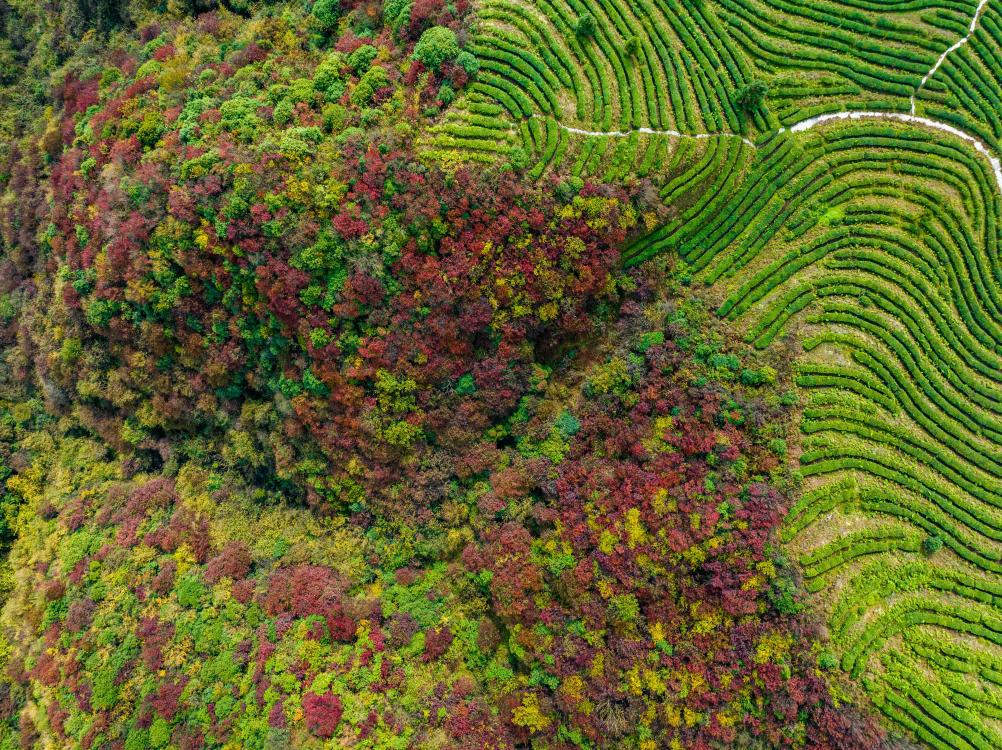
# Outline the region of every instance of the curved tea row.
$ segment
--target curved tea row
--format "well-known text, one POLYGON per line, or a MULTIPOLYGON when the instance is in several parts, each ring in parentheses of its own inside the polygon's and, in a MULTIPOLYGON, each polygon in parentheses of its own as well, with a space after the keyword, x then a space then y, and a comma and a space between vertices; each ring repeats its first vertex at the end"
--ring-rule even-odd
MULTIPOLYGON (((772 131, 820 114, 859 110, 910 111, 913 93, 934 97, 955 61, 946 59, 942 72, 923 85, 923 79, 952 42, 966 31, 977 8, 975 0, 914 0, 891 4, 843 0, 821 3, 803 0, 635 0, 629 3, 592 0, 481 0, 477 5, 478 26, 469 47, 480 60, 480 74, 462 103, 433 131, 425 146, 436 158, 457 159, 461 153, 480 160, 503 158, 516 147, 526 154, 538 175, 554 164, 570 167, 576 174, 616 175, 624 164, 646 173, 663 158, 662 134, 733 136, 772 131), (755 81, 769 85, 768 107, 740 107, 742 89, 755 81), (589 138, 588 133, 635 133, 636 139, 589 138)), ((959 115, 947 120, 959 126, 972 124, 959 115)), ((966 47, 982 49, 981 35, 966 47)), ((977 113, 996 100, 985 96, 977 113)), ((987 28, 995 15, 984 13, 987 28)))
POLYGON ((976 708, 978 700, 994 706, 998 682, 976 665, 1002 659, 1002 343, 1002 272, 998 260, 1002 198, 991 165, 962 141, 904 123, 854 120, 830 123, 804 133, 776 135, 759 144, 747 173, 711 210, 681 216, 628 250, 631 263, 667 250, 679 253, 702 280, 727 292, 719 313, 744 326, 749 341, 762 348, 795 331, 804 351, 795 373, 804 395, 800 464, 806 488, 789 515, 785 535, 803 565, 809 589, 819 594, 843 668, 860 679, 881 710, 935 748, 998 748, 1002 740, 993 712, 976 708), (965 644, 965 660, 947 655, 952 642, 965 644))

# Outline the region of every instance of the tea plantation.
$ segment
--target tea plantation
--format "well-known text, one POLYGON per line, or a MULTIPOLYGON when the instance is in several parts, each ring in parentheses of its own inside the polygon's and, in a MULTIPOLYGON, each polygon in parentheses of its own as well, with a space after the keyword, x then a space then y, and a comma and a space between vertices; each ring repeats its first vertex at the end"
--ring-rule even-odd
POLYGON ((0 750, 334 750, 1000 750, 1002 736, 1002 0, 46 0, 0 0, 0 750))

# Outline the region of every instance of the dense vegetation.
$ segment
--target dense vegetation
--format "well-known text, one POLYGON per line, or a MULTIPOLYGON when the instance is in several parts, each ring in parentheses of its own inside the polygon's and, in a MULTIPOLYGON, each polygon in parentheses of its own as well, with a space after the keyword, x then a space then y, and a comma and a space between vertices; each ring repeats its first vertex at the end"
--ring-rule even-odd
POLYGON ((1002 747, 1002 612, 999 604, 1002 346, 999 252, 1002 10, 990 3, 743 0, 476 0, 167 0, 0 0, 0 586, 0 748, 776 748, 1002 747), (867 699, 887 721, 884 729, 857 708, 867 699))
POLYGON ((645 311, 637 304, 615 331, 617 340, 568 381, 542 368, 505 427, 510 442, 456 467, 435 522, 383 525, 318 515, 268 500, 224 468, 206 469, 188 461, 171 477, 131 471, 96 439, 50 426, 21 436, 26 465, 12 486, 29 508, 12 558, 18 581, 2 620, 14 648, 9 655, 10 704, 27 699, 17 726, 22 744, 49 737, 71 745, 136 747, 304 747, 328 738, 362 747, 480 747, 617 745, 706 747, 734 743, 820 747, 872 747, 877 735, 835 708, 816 665, 826 654, 801 647, 815 636, 793 619, 790 574, 769 544, 783 507, 775 490, 754 477, 778 462, 766 420, 781 406, 761 401, 761 386, 739 386, 763 373, 718 350, 720 341, 694 332, 707 320, 698 307, 665 301, 645 311))
POLYGON ((999 407, 1002 384, 999 319, 1000 109, 999 6, 989 2, 875 4, 851 2, 797 3, 758 1, 600 3, 485 0, 473 44, 484 71, 427 143, 430 152, 451 147, 484 159, 478 115, 495 106, 492 133, 502 133, 537 174, 559 171, 617 181, 639 173, 652 179, 670 213, 656 230, 632 242, 625 257, 637 265, 666 252, 684 257, 695 280, 711 286, 720 301, 718 314, 733 321, 756 347, 792 347, 805 403, 801 423, 803 440, 794 454, 805 483, 783 533, 828 621, 832 646, 844 671, 858 678, 880 712, 934 748, 988 748, 1002 745, 999 716, 1002 615, 999 603, 999 407), (575 30, 584 13, 595 27, 586 37, 575 30), (857 111, 858 119, 813 119, 857 111))

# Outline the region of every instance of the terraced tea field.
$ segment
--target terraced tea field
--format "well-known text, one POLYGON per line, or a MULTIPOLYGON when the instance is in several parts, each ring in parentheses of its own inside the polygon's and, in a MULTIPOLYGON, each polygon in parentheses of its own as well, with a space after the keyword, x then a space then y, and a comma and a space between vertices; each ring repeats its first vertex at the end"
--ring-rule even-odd
POLYGON ((556 168, 613 181, 638 176, 654 179, 672 218, 626 251, 631 264, 661 253, 676 253, 726 300, 718 310, 760 348, 793 334, 802 352, 795 369, 804 404, 799 462, 806 484, 787 521, 784 539, 800 558, 844 670, 856 677, 883 714, 933 748, 1002 748, 1002 311, 1000 249, 1002 214, 1002 2, 931 0, 817 2, 813 0, 480 0, 474 49, 482 64, 478 81, 424 144, 431 155, 489 161, 524 152, 537 175, 556 168), (740 93, 756 81, 769 86, 762 106, 739 107, 740 93))

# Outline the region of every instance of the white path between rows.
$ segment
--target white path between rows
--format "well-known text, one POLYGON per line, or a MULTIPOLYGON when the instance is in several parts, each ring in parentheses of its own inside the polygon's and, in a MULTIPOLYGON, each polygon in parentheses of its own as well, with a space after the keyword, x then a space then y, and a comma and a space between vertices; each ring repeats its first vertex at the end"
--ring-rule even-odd
MULTIPOLYGON (((948 133, 972 144, 978 152, 987 158, 993 171, 1000 192, 1002 192, 1002 163, 982 141, 960 129, 938 120, 917 115, 896 112, 863 110, 832 113, 813 117, 794 124, 788 128, 789 132, 802 132, 824 123, 837 120, 880 119, 901 121, 923 126, 948 133)), ((782 128, 777 132, 784 132, 787 128, 782 128)))
POLYGON ((923 78, 918 86, 910 97, 911 110, 911 114, 914 115, 916 111, 916 98, 918 94, 928 81, 939 69, 949 55, 967 43, 976 30, 977 25, 986 7, 989 0, 981 0, 970 23, 968 33, 942 53, 936 62, 923 78))
MULTIPOLYGON (((699 140, 715 138, 740 138, 748 147, 757 148, 756 144, 746 137, 730 133, 684 133, 673 130, 658 130, 647 127, 642 127, 624 131, 594 131, 568 126, 557 122, 558 127, 570 133, 594 137, 623 138, 636 134, 664 135, 672 137, 699 140)), ((540 115, 532 115, 538 119, 549 119, 540 115)))
MULTIPOLYGON (((1002 160, 995 156, 984 142, 972 135, 952 125, 932 118, 916 115, 916 97, 919 92, 942 65, 950 54, 968 42, 975 31, 978 23, 990 0, 981 0, 970 23, 967 35, 949 47, 939 58, 922 80, 910 98, 911 109, 910 113, 874 110, 845 111, 820 115, 803 120, 778 130, 777 134, 788 131, 794 133, 806 131, 824 123, 840 120, 883 119, 910 123, 945 132, 973 145, 976 151, 985 157, 991 166, 1000 193, 1002 193, 1002 160)), ((624 138, 636 133, 700 140, 714 138, 739 138, 751 148, 758 148, 757 144, 746 137, 733 133, 684 133, 673 130, 659 130, 643 127, 625 131, 596 131, 573 127, 557 122, 557 126, 567 132, 591 137, 624 138)), ((540 115, 532 115, 539 119, 548 119, 540 115)))

